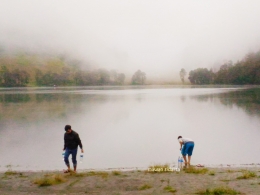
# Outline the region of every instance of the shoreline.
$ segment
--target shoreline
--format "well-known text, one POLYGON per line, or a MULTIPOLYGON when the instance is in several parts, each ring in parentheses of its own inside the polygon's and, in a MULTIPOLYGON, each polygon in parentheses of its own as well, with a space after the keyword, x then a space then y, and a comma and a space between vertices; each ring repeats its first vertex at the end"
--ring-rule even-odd
MULTIPOLYGON (((191 165, 195 167, 215 168, 258 168, 256 167, 260 168, 260 163, 249 163, 244 164, 203 164, 191 165), (203 166, 198 166, 201 165, 203 166)), ((77 169, 78 172, 91 171, 134 171, 138 170, 143 171, 147 170, 150 167, 158 165, 156 163, 155 165, 151 165, 146 167, 117 167, 101 168, 97 168, 77 169)), ((35 170, 29 169, 15 169, 15 166, 11 167, 13 166, 7 167, 8 165, 3 169, 0 169, 0 173, 3 173, 10 169, 13 171, 20 172, 51 172, 60 171, 67 168, 64 166, 63 168, 59 169, 39 169, 35 170)), ((164 163, 166 164, 159 164, 162 165, 170 165, 168 166, 174 169, 178 167, 174 164, 164 163)))
POLYGON ((206 190, 230 190, 230 192, 240 192, 240 194, 246 194, 255 195, 259 194, 260 188, 260 168, 259 164, 245 164, 245 166, 238 165, 234 166, 225 166, 221 165, 213 167, 206 166, 204 167, 197 167, 193 166, 189 168, 183 169, 180 172, 176 171, 164 171, 158 172, 148 171, 148 167, 144 170, 137 169, 132 167, 128 167, 100 169, 80 169, 75 173, 64 173, 60 170, 24 171, 17 171, 10 169, 4 172, 0 172, 0 194, 6 195, 17 194, 15 195, 38 194, 75 194, 79 195, 83 194, 120 195, 144 195, 151 194, 155 195, 166 194, 175 194, 179 195, 188 194, 205 194, 206 190))

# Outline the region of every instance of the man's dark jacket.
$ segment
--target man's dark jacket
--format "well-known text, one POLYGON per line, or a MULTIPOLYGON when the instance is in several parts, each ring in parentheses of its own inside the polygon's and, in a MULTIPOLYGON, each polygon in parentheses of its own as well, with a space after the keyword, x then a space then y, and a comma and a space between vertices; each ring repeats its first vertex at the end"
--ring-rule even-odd
POLYGON ((79 145, 82 150, 82 146, 83 147, 80 139, 78 133, 72 130, 71 133, 65 133, 64 136, 64 151, 66 148, 71 149, 76 149, 79 145))

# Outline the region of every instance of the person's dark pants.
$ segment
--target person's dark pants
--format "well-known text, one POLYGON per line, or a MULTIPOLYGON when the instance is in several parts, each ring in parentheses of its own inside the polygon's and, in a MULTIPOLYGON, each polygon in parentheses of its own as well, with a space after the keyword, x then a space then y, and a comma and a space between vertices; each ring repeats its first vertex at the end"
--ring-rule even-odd
POLYGON ((65 153, 64 160, 66 165, 68 166, 70 165, 69 160, 69 158, 68 160, 70 153, 72 156, 72 160, 74 168, 76 165, 77 167, 77 162, 76 158, 77 154, 77 148, 75 149, 68 149, 68 147, 65 151, 65 153))

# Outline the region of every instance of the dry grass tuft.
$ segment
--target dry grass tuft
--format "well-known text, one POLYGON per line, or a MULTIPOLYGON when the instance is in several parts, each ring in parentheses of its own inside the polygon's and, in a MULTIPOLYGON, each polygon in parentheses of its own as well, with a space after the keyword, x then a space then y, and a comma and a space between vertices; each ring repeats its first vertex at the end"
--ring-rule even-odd
POLYGON ((107 178, 109 175, 109 173, 104 171, 100 171, 94 172, 96 171, 90 171, 92 172, 88 172, 87 171, 86 176, 99 176, 103 178, 107 178))
POLYGON ((143 185, 138 189, 141 190, 146 190, 151 188, 153 187, 147 184, 145 184, 143 185))
POLYGON ((201 174, 204 174, 208 172, 208 169, 206 168, 197 168, 193 166, 189 166, 191 167, 184 169, 185 173, 201 174))
POLYGON ((215 171, 211 170, 213 171, 209 171, 209 175, 214 176, 215 175, 215 171))
POLYGON ((256 173, 251 171, 243 171, 243 173, 242 171, 243 175, 236 178, 239 179, 248 179, 256 177, 256 173))
POLYGON ((8 176, 20 174, 18 172, 10 170, 8 170, 4 173, 6 177, 7 176, 8 176))
POLYGON ((101 176, 103 178, 107 178, 109 174, 108 172, 102 171, 97 171, 83 172, 79 173, 71 171, 72 172, 70 172, 67 174, 65 175, 68 177, 81 177, 96 176, 101 176))
POLYGON ((177 190, 172 187, 168 185, 169 186, 164 187, 164 191, 170 192, 171 193, 175 193, 177 190))
POLYGON ((45 186, 49 186, 59 184, 65 182, 66 180, 63 175, 59 174, 55 174, 51 175, 47 174, 46 175, 40 178, 36 178, 34 181, 34 183, 41 187, 45 186))
POLYGON ((195 194, 206 195, 225 195, 223 194, 228 195, 234 195, 239 194, 241 193, 237 191, 228 187, 217 187, 219 188, 208 189, 199 191, 195 194))
POLYGON ((64 176, 69 177, 82 177, 87 176, 87 173, 86 172, 80 173, 72 171, 68 173, 64 176))
POLYGON ((230 173, 232 173, 237 172, 237 171, 229 169, 225 172, 230 173))
POLYGON ((112 171, 112 174, 116 176, 123 174, 120 172, 122 171, 112 171))

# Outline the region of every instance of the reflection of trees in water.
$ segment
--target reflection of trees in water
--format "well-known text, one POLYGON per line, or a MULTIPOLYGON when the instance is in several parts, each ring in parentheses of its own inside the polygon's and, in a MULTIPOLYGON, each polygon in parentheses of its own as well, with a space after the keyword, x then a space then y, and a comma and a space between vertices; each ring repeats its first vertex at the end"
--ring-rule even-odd
POLYGON ((260 88, 254 88, 250 89, 234 91, 226 93, 214 94, 197 96, 193 96, 192 99, 196 99, 198 101, 202 102, 213 101, 217 98, 222 104, 231 108, 235 105, 236 106, 243 109, 247 114, 254 116, 254 115, 259 116, 260 116, 260 88))
POLYGON ((244 111, 250 115, 255 115, 260 116, 260 89, 258 88, 256 89, 250 89, 241 91, 237 91, 225 94, 221 94, 220 96, 220 100, 222 104, 227 105, 235 105, 242 108, 244 111))
POLYGON ((214 94, 209 94, 205 95, 201 95, 195 96, 191 96, 191 99, 194 99, 200 102, 204 102, 211 101, 212 102, 213 101, 215 96, 217 95, 214 94))
MULTIPOLYGON (((9 120, 14 122, 18 120, 26 121, 28 122, 32 122, 48 120, 51 118, 54 120, 66 117, 72 113, 80 113, 82 110, 82 104, 88 102, 86 105, 92 106, 89 103, 97 100, 102 102, 106 101, 106 97, 102 96, 90 95, 66 93, 52 93, 46 94, 0 94, 0 124, 5 120, 9 120)), ((86 108, 85 106, 84 112, 86 108)))
POLYGON ((30 96, 27 94, 4 94, 0 95, 0 103, 13 103, 26 102, 30 101, 30 96))

